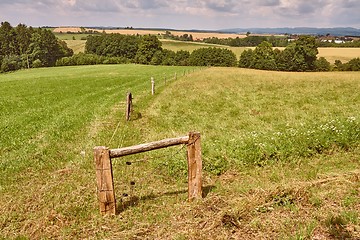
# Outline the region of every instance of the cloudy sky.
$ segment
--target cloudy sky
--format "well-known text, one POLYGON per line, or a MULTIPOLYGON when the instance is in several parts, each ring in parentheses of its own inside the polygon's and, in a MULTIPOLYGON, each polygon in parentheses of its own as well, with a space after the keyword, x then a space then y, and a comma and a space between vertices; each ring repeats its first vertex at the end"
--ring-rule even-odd
POLYGON ((158 28, 191 29, 198 29, 211 30, 231 28, 270 27, 351 27, 360 28, 360 0, 171 0, 51 0, 0 0, 0 21, 9 21, 14 27, 19 23, 23 23, 29 26, 102 26, 158 28))

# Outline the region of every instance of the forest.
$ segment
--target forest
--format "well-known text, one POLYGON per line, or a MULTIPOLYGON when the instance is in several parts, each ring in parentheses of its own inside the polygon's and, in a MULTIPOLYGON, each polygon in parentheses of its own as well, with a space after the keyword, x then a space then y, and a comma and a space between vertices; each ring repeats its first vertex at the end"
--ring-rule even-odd
POLYGON ((13 28, 8 22, 2 22, 0 28, 0 72, 4 72, 13 71, 24 68, 29 68, 48 67, 55 66, 57 60, 63 57, 72 56, 74 52, 69 48, 68 48, 65 42, 56 38, 52 31, 44 28, 36 28, 28 27, 24 24, 20 24, 13 28))

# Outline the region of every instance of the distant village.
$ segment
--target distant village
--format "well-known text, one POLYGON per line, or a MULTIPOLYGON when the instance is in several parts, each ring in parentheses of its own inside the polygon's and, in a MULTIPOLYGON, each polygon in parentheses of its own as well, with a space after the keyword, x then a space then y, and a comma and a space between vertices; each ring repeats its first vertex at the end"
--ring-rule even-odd
MULTIPOLYGON (((330 43, 341 44, 349 42, 353 42, 359 40, 360 40, 360 38, 358 37, 340 36, 333 36, 329 34, 325 35, 322 35, 316 36, 319 42, 326 43, 330 43)), ((289 35, 288 40, 290 42, 295 41, 302 35, 292 34, 294 35, 289 35)))

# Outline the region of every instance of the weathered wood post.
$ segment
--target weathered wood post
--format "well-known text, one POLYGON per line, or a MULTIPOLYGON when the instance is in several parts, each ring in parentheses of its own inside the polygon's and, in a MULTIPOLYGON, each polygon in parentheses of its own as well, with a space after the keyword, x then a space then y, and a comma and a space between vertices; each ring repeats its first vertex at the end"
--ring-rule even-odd
POLYGON ((113 177, 111 160, 110 155, 110 150, 106 147, 101 146, 94 148, 94 157, 96 168, 96 175, 97 185, 98 197, 100 209, 101 214, 116 215, 116 203, 114 190, 113 177))
POLYGON ((189 201, 202 197, 202 167, 201 148, 201 144, 200 133, 196 132, 190 132, 189 135, 189 141, 187 147, 188 172, 188 197, 189 201))
POLYGON ((156 94, 155 93, 155 82, 153 77, 151 77, 152 91, 152 95, 156 94))
POLYGON ((132 95, 133 94, 129 93, 127 95, 126 111, 126 121, 130 121, 131 114, 132 110, 132 95))
POLYGON ((175 71, 175 76, 174 77, 176 81, 177 79, 177 73, 175 71))

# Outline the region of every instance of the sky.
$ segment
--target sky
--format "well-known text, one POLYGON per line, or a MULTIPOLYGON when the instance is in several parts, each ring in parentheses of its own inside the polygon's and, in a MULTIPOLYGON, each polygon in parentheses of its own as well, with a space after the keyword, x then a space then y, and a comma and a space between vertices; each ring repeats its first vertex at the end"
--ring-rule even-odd
POLYGON ((14 26, 20 23, 35 27, 42 26, 101 26, 145 28, 193 29, 212 30, 235 28, 302 27, 351 27, 360 28, 360 0, 192 0, 82 0, 0 0, 0 22, 7 21, 14 26))

